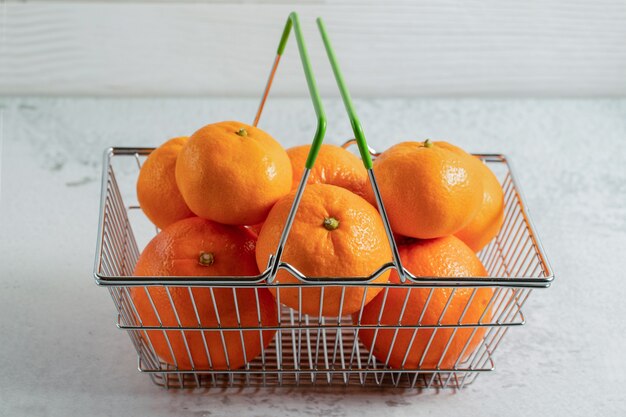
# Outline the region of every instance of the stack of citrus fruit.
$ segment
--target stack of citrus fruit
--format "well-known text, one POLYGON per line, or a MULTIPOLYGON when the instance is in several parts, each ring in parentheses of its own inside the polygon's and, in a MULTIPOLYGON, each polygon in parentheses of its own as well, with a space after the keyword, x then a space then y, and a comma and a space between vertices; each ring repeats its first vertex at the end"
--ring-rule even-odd
MULTIPOLYGON (((273 284, 262 283, 253 288, 136 287, 130 290, 138 318, 144 326, 199 327, 216 330, 196 331, 191 330, 145 331, 145 340, 162 360, 181 369, 236 369, 251 361, 271 342, 277 325, 280 303, 307 315, 336 317, 350 314, 359 325, 408 326, 425 325, 425 329, 361 329, 359 339, 378 359, 395 368, 416 368, 449 367, 468 358, 484 336, 484 328, 468 327, 455 330, 441 325, 473 324, 490 320, 491 289, 462 289, 392 288, 384 291, 381 285, 315 285, 315 279, 330 278, 337 280, 370 276, 391 259, 391 248, 365 171, 359 158, 337 146, 323 145, 311 172, 281 258, 308 279, 304 284, 290 271, 279 269, 273 284), (229 329, 244 327, 248 330, 217 330, 220 326, 229 329)), ((223 122, 207 125, 190 136, 172 139, 153 151, 143 165, 137 183, 138 200, 147 217, 162 230, 144 249, 136 266, 134 275, 183 277, 188 276, 255 276, 266 270, 278 244, 295 197, 310 147, 305 145, 286 150, 264 130, 238 122, 223 122)), ((374 170, 404 266, 415 276, 484 276, 488 275, 476 254, 498 233, 502 224, 503 196, 498 180, 481 161, 451 144, 427 141, 398 143, 381 154, 374 162, 374 170)), ((376 275, 373 283, 399 282, 398 273, 387 270, 376 275)))

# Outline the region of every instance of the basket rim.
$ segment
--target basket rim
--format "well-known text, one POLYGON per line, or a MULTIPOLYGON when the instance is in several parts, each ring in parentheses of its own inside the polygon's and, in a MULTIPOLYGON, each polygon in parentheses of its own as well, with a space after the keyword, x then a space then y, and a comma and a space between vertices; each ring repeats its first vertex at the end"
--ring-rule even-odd
POLYGON ((306 277, 289 263, 281 262, 279 269, 285 270, 298 279, 301 283, 265 283, 270 273, 270 268, 255 276, 222 276, 200 277, 194 276, 150 277, 107 275, 100 272, 100 268, 103 251, 103 236, 110 163, 115 156, 146 156, 156 148, 152 147, 109 147, 104 150, 102 172, 98 229, 93 275, 96 284, 100 286, 179 286, 202 287, 253 287, 300 288, 314 284, 321 287, 330 286, 360 286, 390 288, 404 288, 427 287, 431 288, 454 287, 541 288, 550 288, 555 276, 537 234, 536 229, 525 203, 526 199, 514 172, 511 162, 503 153, 479 153, 473 154, 482 160, 506 164, 520 203, 519 208, 524 220, 544 274, 544 278, 516 277, 416 277, 404 269, 408 280, 404 283, 381 283, 371 282, 388 269, 396 269, 391 262, 385 264, 368 277, 306 277))

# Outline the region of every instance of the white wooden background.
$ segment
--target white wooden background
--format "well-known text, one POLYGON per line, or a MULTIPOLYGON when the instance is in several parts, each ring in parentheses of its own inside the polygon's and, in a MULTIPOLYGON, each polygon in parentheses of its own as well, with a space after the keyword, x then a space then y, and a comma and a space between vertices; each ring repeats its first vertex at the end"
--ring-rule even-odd
MULTIPOLYGON (((0 95, 206 95, 257 96, 261 93, 287 13, 294 9, 300 13, 320 87, 325 94, 335 94, 335 87, 313 19, 323 15, 353 94, 368 97, 404 96, 614 96, 626 94, 626 1, 605 0, 479 0, 359 1, 353 0, 288 2, 263 0, 184 2, 145 1, 135 2, 1 1, 0 95)), ((298 97, 307 93, 294 43, 292 39, 278 75, 275 93, 298 97)))

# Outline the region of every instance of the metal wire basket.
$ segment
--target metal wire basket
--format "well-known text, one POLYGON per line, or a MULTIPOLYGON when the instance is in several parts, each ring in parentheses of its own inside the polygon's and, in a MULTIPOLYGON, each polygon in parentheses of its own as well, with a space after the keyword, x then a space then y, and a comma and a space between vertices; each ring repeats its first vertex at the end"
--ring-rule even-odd
MULTIPOLYGON (((518 185, 506 157, 498 154, 478 155, 494 172, 502 184, 505 197, 504 223, 499 233, 478 255, 490 274, 488 278, 416 277, 401 266, 379 194, 378 201, 394 253, 394 261, 384 265, 370 276, 346 279, 305 277, 291 265, 279 260, 293 218, 287 221, 282 241, 266 271, 255 277, 137 277, 132 275, 141 248, 156 232, 143 215, 136 201, 135 182, 142 162, 152 148, 111 148, 105 153, 100 218, 94 274, 97 283, 108 288, 118 312, 117 326, 128 333, 137 352, 139 370, 149 374, 155 383, 167 387, 224 387, 314 385, 337 385, 460 388, 474 381, 478 374, 494 369, 493 354, 509 328, 524 324, 523 306, 534 288, 547 288, 554 278, 530 220, 518 185), (364 322, 360 313, 345 316, 340 309, 334 316, 322 315, 322 302, 317 315, 309 315, 281 304, 281 292, 298 290, 298 305, 302 306, 302 289, 319 288, 323 297, 324 291, 339 291, 342 301, 349 288, 362 288, 361 310, 365 304, 368 291, 381 291, 383 310, 390 291, 407 289, 397 323, 364 322), (151 286, 164 289, 175 317, 173 321, 162 320, 153 302, 152 307, 158 323, 143 323, 131 291, 143 291, 149 299, 151 286), (407 352, 420 342, 420 361, 408 363, 406 354, 401 366, 389 367, 389 358, 366 348, 361 339, 366 332, 372 337, 389 337, 391 350, 404 337, 407 352), (411 291, 423 291, 425 299, 423 311, 429 310, 431 300, 445 294, 445 301, 435 319, 421 318, 408 324, 403 320, 411 291), (271 286, 276 290, 277 320, 269 325, 263 322, 259 300, 259 290, 271 286), (160 358, 151 341, 156 336, 164 338, 171 352, 175 343, 184 343, 186 360, 169 363, 160 358), (255 292, 257 319, 255 323, 242 322, 237 289, 250 289, 255 292), (197 321, 181 322, 172 291, 188 293, 197 321), (235 317, 221 317, 214 292, 232 289, 235 317), (237 335, 246 364, 237 370, 229 366, 229 343, 233 343, 232 335, 237 335), (246 342, 254 338, 261 340, 268 331, 276 333, 267 347, 262 343, 259 357, 246 358, 246 342), (202 323, 197 306, 208 303, 214 307, 217 325, 202 323), (375 277, 390 268, 397 269, 402 283, 375 283, 375 277), (472 300, 489 290, 489 296, 477 315, 467 315, 472 300), (226 360, 226 367, 214 367, 210 346, 220 345, 226 360), (285 270, 300 279, 296 285, 274 282, 277 270, 285 270), (450 306, 459 302, 465 303, 461 314, 450 319, 447 314, 450 306), (202 338, 204 350, 190 349, 188 340, 202 338), (199 355, 206 359, 207 366, 195 366, 199 355), (203 297, 195 291, 204 288, 203 297)), ((322 120, 323 112, 308 62, 296 15, 291 14, 255 123, 257 123, 289 31, 293 25, 317 114, 322 120)), ((346 147, 357 143, 364 161, 377 153, 368 150, 348 94, 344 87, 342 92, 357 138, 346 143, 346 147)), ((344 83, 321 22, 320 28, 341 89, 344 83)), ((378 195, 374 175, 369 168, 373 187, 378 195)), ((307 175, 301 181, 299 192, 303 191, 307 175)), ((318 127, 316 140, 324 136, 318 127)), ((297 210, 297 198, 291 211, 297 210)))

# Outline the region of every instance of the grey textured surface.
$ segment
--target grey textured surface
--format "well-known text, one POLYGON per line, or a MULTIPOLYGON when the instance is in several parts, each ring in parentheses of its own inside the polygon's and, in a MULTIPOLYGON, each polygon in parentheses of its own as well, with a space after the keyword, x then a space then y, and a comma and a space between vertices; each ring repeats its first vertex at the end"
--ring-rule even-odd
MULTIPOLYGON (((189 133, 208 122, 226 119, 251 120, 258 100, 210 99, 127 100, 0 98, 4 114, 4 133, 1 144, 0 235, 0 275, 3 286, 0 296, 0 415, 100 416, 113 415, 332 415, 462 415, 466 416, 535 415, 625 415, 626 358, 622 352, 626 343, 626 286, 623 281, 626 234, 626 100, 514 100, 372 100, 356 102, 372 147, 383 148, 399 140, 422 138, 447 139, 473 152, 490 151, 506 153, 513 161, 532 214, 558 279, 551 289, 534 291, 524 310, 528 325, 510 330, 495 356, 496 371, 479 377, 474 384, 461 392, 309 389, 165 391, 137 372, 135 353, 127 336, 114 328, 115 312, 106 290, 95 287, 91 275, 96 235, 101 151, 108 145, 157 145, 171 136, 189 133)), ((270 100, 261 124, 287 146, 308 141, 314 129, 313 112, 306 100, 270 100)), ((328 140, 337 144, 349 136, 349 126, 339 101, 326 101, 330 124, 328 140)))

